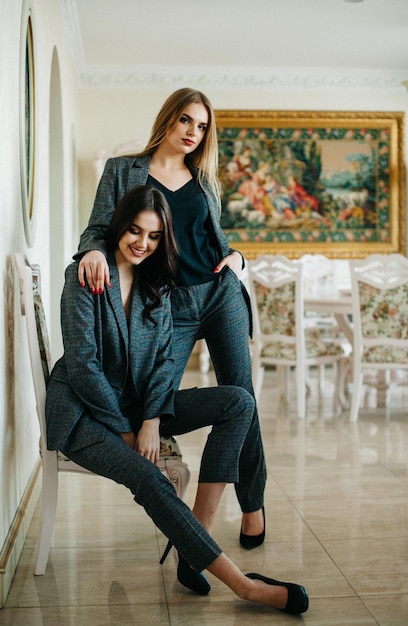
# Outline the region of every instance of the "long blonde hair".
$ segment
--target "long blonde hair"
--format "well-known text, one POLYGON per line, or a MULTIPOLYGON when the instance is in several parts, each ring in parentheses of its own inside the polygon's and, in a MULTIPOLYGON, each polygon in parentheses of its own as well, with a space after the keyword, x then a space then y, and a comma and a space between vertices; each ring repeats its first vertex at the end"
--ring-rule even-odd
POLYGON ((138 153, 138 156, 153 154, 179 120, 185 109, 189 104, 196 103, 202 104, 206 109, 208 114, 208 123, 206 131, 200 144, 192 153, 186 156, 186 163, 195 166, 198 170, 197 179, 200 185, 206 180, 219 201, 220 197, 220 186, 218 178, 218 145, 214 110, 208 98, 202 92, 189 88, 181 88, 170 95, 162 106, 154 122, 148 142, 142 152, 138 153))

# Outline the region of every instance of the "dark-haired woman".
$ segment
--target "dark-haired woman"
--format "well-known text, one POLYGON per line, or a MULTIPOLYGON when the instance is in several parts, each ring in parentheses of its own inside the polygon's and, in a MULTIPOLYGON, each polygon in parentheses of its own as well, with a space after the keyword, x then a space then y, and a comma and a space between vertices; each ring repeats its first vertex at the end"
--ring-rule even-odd
POLYGON ((238 460, 254 410, 254 399, 243 389, 230 386, 178 391, 175 395, 172 387, 173 361, 171 354, 172 319, 169 298, 177 256, 169 208, 163 195, 157 190, 145 186, 133 189, 121 199, 107 230, 106 243, 111 273, 111 288, 98 295, 79 287, 76 263, 68 266, 61 304, 61 313, 64 353, 53 369, 47 389, 46 413, 49 449, 58 449, 83 467, 126 486, 179 553, 178 578, 183 585, 203 595, 209 593, 210 585, 201 570, 207 569, 231 588, 239 597, 293 613, 307 611, 308 598, 305 588, 291 583, 281 583, 257 574, 244 575, 221 550, 205 529, 208 519, 200 523, 200 511, 210 517, 208 502, 216 509, 226 482, 238 481, 238 460), (209 425, 213 426, 203 453, 194 514, 177 496, 173 487, 157 467, 160 434, 178 434, 209 425))

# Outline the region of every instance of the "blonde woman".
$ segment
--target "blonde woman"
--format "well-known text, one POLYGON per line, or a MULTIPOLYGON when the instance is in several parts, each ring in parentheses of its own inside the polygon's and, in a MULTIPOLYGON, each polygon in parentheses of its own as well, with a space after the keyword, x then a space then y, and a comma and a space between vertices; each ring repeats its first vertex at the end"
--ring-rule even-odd
MULTIPOLYGON (((189 357, 197 340, 205 338, 219 385, 234 385, 242 387, 254 396, 248 339, 250 332, 250 311, 248 295, 240 280, 243 263, 242 255, 230 248, 227 239, 220 226, 220 196, 217 176, 218 152, 214 111, 207 97, 199 91, 184 87, 170 95, 161 108, 154 123, 150 138, 144 150, 138 155, 109 159, 100 182, 89 224, 81 237, 78 253, 78 279, 83 286, 86 280, 91 291, 101 293, 106 285, 110 285, 110 274, 104 241, 105 231, 115 207, 120 198, 135 185, 149 184, 164 193, 172 212, 175 236, 180 253, 178 271, 176 279, 177 287, 172 293, 174 371, 175 375, 174 386, 178 387, 189 357)), ((266 478, 266 469, 257 409, 255 408, 251 425, 241 453, 239 482, 235 486, 237 497, 243 514, 239 539, 243 548, 250 549, 261 546, 265 537, 264 493, 266 478)))

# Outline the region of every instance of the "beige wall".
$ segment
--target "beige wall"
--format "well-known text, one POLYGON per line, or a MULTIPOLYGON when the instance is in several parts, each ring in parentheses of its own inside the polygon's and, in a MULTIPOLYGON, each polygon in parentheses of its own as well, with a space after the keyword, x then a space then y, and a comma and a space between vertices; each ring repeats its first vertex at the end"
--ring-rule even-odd
MULTIPOLYGON (((0 434, 0 579, 8 566, 16 532, 21 530, 15 525, 25 491, 31 487, 30 480, 38 462, 38 432, 24 326, 19 307, 18 291, 12 257, 14 251, 22 251, 32 261, 41 265, 43 273, 43 295, 48 318, 52 310, 58 309, 61 279, 56 280, 50 270, 50 250, 60 249, 60 269, 65 265, 78 236, 71 225, 77 223, 72 183, 74 178, 73 153, 73 128, 75 124, 76 94, 70 58, 63 44, 64 38, 58 4, 47 0, 1 0, 0 5, 0 79, 1 83, 0 106, 1 139, 0 152, 1 225, 0 230, 0 292, 2 299, 0 310, 0 434), (35 71, 35 126, 36 144, 35 151, 34 206, 36 225, 32 246, 28 246, 24 231, 20 181, 20 101, 21 23, 25 25, 29 9, 32 13, 34 37, 35 71), (56 193, 50 184, 50 171, 55 175, 64 171, 64 180, 56 193), (68 226, 50 231, 50 224, 59 223, 68 226), (55 131, 50 141, 50 126, 55 131)), ((58 336, 53 343, 58 345, 58 336)))

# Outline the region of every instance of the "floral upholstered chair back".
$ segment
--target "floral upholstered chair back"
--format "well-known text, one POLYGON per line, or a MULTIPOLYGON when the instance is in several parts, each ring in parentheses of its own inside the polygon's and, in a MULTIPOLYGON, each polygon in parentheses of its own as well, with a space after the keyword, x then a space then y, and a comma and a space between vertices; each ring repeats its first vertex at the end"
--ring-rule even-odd
POLYGON ((294 368, 297 393, 297 415, 304 419, 306 410, 306 371, 309 366, 330 364, 343 361, 344 355, 342 347, 329 341, 323 341, 320 337, 310 338, 305 336, 303 265, 300 261, 289 259, 281 255, 262 255, 248 263, 248 272, 254 327, 252 350, 253 375, 255 394, 258 400, 262 387, 265 366, 279 366, 278 375, 284 373, 285 398, 289 399, 288 375, 294 368))
POLYGON ((255 260, 249 263, 249 274, 250 290, 254 322, 254 337, 255 351, 259 350, 259 356, 287 362, 301 361, 305 358, 312 359, 333 355, 343 354, 343 349, 340 343, 334 342, 332 336, 323 336, 319 328, 316 333, 306 331, 315 329, 308 327, 304 312, 304 262, 290 260, 280 255, 262 255, 255 260))
POLYGON ((302 310, 303 304, 300 292, 301 288, 301 277, 302 267, 297 263, 279 255, 262 255, 249 264, 249 280, 254 322, 254 341, 263 356, 279 359, 286 358, 294 360, 296 352, 296 340, 298 336, 297 329, 303 312, 302 310))
POLYGON ((380 370, 387 371, 408 370, 408 258, 398 254, 389 255, 371 255, 365 259, 350 262, 352 286, 354 335, 353 356, 353 390, 350 421, 355 422, 359 415, 361 394, 364 382, 363 374, 365 370, 380 370))
POLYGON ((356 326, 356 343, 355 347, 364 362, 371 363, 399 363, 408 365, 408 259, 398 254, 390 255, 372 255, 361 262, 355 262, 351 263, 354 308, 353 315, 356 326))
POLYGON ((257 308, 259 313, 260 330, 262 334, 294 336, 296 332, 295 299, 295 283, 291 282, 280 286, 273 287, 269 287, 254 279, 253 283, 257 308))

